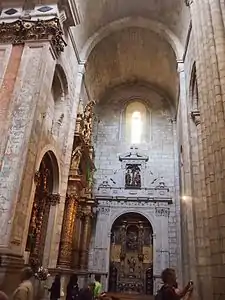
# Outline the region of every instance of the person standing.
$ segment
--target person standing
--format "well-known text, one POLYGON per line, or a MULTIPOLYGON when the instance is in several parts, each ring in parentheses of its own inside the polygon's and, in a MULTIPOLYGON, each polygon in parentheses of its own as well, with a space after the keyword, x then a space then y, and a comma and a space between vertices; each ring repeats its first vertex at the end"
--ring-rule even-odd
POLYGON ((190 281, 185 287, 182 291, 178 289, 176 278, 176 274, 174 269, 168 268, 162 272, 162 273, 161 277, 163 282, 163 286, 161 288, 158 292, 155 298, 157 300, 162 300, 160 299, 167 300, 179 300, 185 296, 189 293, 191 293, 193 289, 193 283, 190 281))
POLYGON ((78 279, 76 274, 72 274, 74 275, 71 275, 69 282, 67 286, 67 291, 66 300, 77 300, 79 296, 79 289, 78 282, 77 284, 78 279))
POLYGON ((33 286, 31 280, 33 273, 32 269, 29 267, 27 267, 23 269, 21 273, 21 282, 17 289, 14 292, 12 298, 12 300, 33 300, 33 286))
POLYGON ((95 274, 95 280, 94 285, 95 283, 94 290, 94 298, 97 298, 101 295, 102 291, 102 285, 100 281, 101 280, 101 276, 97 274, 96 276, 95 274))
POLYGON ((57 274, 55 277, 55 278, 50 289, 49 288, 50 295, 50 299, 52 300, 56 300, 60 299, 61 295, 61 279, 60 275, 57 274))
POLYGON ((80 291, 79 296, 79 300, 92 300, 94 299, 93 295, 94 297, 94 291, 95 283, 89 283, 88 285, 83 287, 80 291))

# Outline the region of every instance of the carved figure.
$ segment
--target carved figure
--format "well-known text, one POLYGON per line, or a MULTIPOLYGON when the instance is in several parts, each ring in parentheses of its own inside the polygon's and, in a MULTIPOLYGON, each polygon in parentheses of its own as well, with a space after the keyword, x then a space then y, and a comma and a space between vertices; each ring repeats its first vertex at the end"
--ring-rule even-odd
POLYGON ((129 169, 127 169, 125 177, 125 182, 126 186, 130 186, 132 181, 131 178, 131 170, 129 169))
POLYGON ((138 187, 141 187, 141 176, 139 171, 137 171, 134 176, 134 185, 138 187))
POLYGON ((140 188, 141 186, 141 177, 140 170, 139 166, 135 165, 127 165, 127 167, 125 177, 125 187, 130 188, 140 188))
POLYGON ((127 260, 129 267, 129 269, 130 273, 134 273, 136 264, 136 261, 134 257, 130 257, 132 258, 127 260))
POLYGON ((82 134, 84 139, 86 143, 86 144, 90 144, 91 136, 92 132, 92 128, 93 110, 93 106, 95 105, 95 101, 92 101, 88 103, 85 108, 84 111, 82 118, 83 120, 83 127, 82 134))
POLYGON ((71 168, 73 170, 78 170, 79 168, 80 163, 82 155, 82 148, 83 147, 79 146, 72 152, 71 168))

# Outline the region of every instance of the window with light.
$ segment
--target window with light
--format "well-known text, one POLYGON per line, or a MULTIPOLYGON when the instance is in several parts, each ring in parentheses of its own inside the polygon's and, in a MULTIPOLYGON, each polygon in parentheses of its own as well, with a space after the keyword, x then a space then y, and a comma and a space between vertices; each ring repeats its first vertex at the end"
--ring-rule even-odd
POLYGON ((131 144, 139 144, 145 142, 145 137, 146 117, 146 109, 145 105, 141 102, 137 101, 134 101, 127 105, 125 116, 126 126, 126 140, 131 144))

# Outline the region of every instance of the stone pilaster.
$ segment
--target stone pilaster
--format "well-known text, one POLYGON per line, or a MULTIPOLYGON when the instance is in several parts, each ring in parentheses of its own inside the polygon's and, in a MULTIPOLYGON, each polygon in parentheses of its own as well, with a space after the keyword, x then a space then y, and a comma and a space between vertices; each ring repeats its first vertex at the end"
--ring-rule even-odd
POLYGON ((182 242, 185 249, 183 256, 184 279, 186 282, 190 278, 196 282, 197 282, 196 265, 196 252, 194 240, 195 234, 195 222, 193 213, 194 207, 192 196, 191 166, 190 163, 190 139, 188 129, 188 112, 186 95, 185 86, 185 78, 183 62, 178 64, 178 70, 180 78, 180 107, 182 123, 183 131, 182 133, 183 137, 183 141, 182 154, 184 159, 183 162, 183 180, 181 188, 181 206, 182 218, 181 222, 182 226, 182 242))
POLYGON ((66 199, 62 229, 60 246, 59 253, 58 261, 58 265, 63 267, 70 268, 72 263, 72 251, 73 237, 73 233, 76 215, 77 209, 78 194, 69 194, 71 195, 67 195, 66 199))
POLYGON ((218 278, 223 271, 220 267, 222 263, 223 243, 221 243, 222 234, 219 222, 223 217, 225 210, 223 198, 224 198, 224 169, 223 165, 224 159, 224 153, 222 149, 224 146, 224 133, 225 125, 224 121, 223 90, 220 78, 220 71, 218 67, 218 63, 223 65, 222 58, 224 54, 217 54, 219 43, 223 43, 224 38, 224 29, 221 28, 221 22, 222 16, 217 2, 206 0, 204 1, 194 1, 190 7, 191 11, 196 53, 197 78, 199 90, 199 107, 201 118, 202 159, 204 166, 203 175, 201 179, 202 183, 202 187, 206 193, 203 192, 203 200, 202 207, 204 211, 204 204, 206 211, 203 216, 206 221, 203 226, 208 228, 208 233, 210 244, 208 250, 209 260, 205 252, 206 263, 199 277, 201 278, 202 292, 202 298, 207 299, 218 299, 219 295, 224 295, 224 290, 223 288, 225 281, 218 283, 218 278), (215 12, 211 11, 214 6, 215 12), (215 17, 220 19, 215 21, 215 17), (219 30, 216 34, 214 30, 219 30), (207 276, 203 276, 207 271, 207 276), (216 12, 216 15, 212 15, 216 12))

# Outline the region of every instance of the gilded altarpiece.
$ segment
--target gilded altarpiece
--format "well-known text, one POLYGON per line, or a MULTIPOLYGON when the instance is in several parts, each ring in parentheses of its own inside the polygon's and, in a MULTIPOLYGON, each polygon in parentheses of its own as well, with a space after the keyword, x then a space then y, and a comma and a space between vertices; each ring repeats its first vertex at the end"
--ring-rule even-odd
POLYGON ((93 173, 95 169, 94 162, 94 150, 92 144, 92 127, 94 112, 93 114, 94 101, 90 101, 85 107, 83 113, 78 113, 77 118, 72 151, 70 168, 68 182, 66 202, 64 213, 63 225, 60 244, 60 248, 58 260, 58 266, 67 268, 76 267, 76 269, 82 269, 83 271, 87 269, 88 259, 89 240, 91 235, 92 221, 94 215, 93 210, 95 206, 95 202, 92 196, 93 173), (79 218, 82 225, 77 229, 74 224, 79 224, 76 219, 79 218), (75 254, 78 257, 74 257, 75 254))
POLYGON ((26 247, 26 251, 29 252, 29 261, 31 265, 34 269, 41 265, 42 263, 44 252, 44 248, 47 230, 48 225, 49 215, 51 205, 56 205, 60 200, 60 194, 52 194, 53 188, 53 168, 51 160, 49 153, 46 153, 42 160, 39 170, 35 174, 34 180, 36 185, 36 189, 30 222, 28 234, 26 247))
POLYGON ((145 294, 152 294, 153 290, 153 258, 152 235, 152 229, 150 223, 142 215, 131 213, 122 216, 115 222, 112 228, 111 237, 110 267, 109 290, 112 292, 119 292, 145 294))

